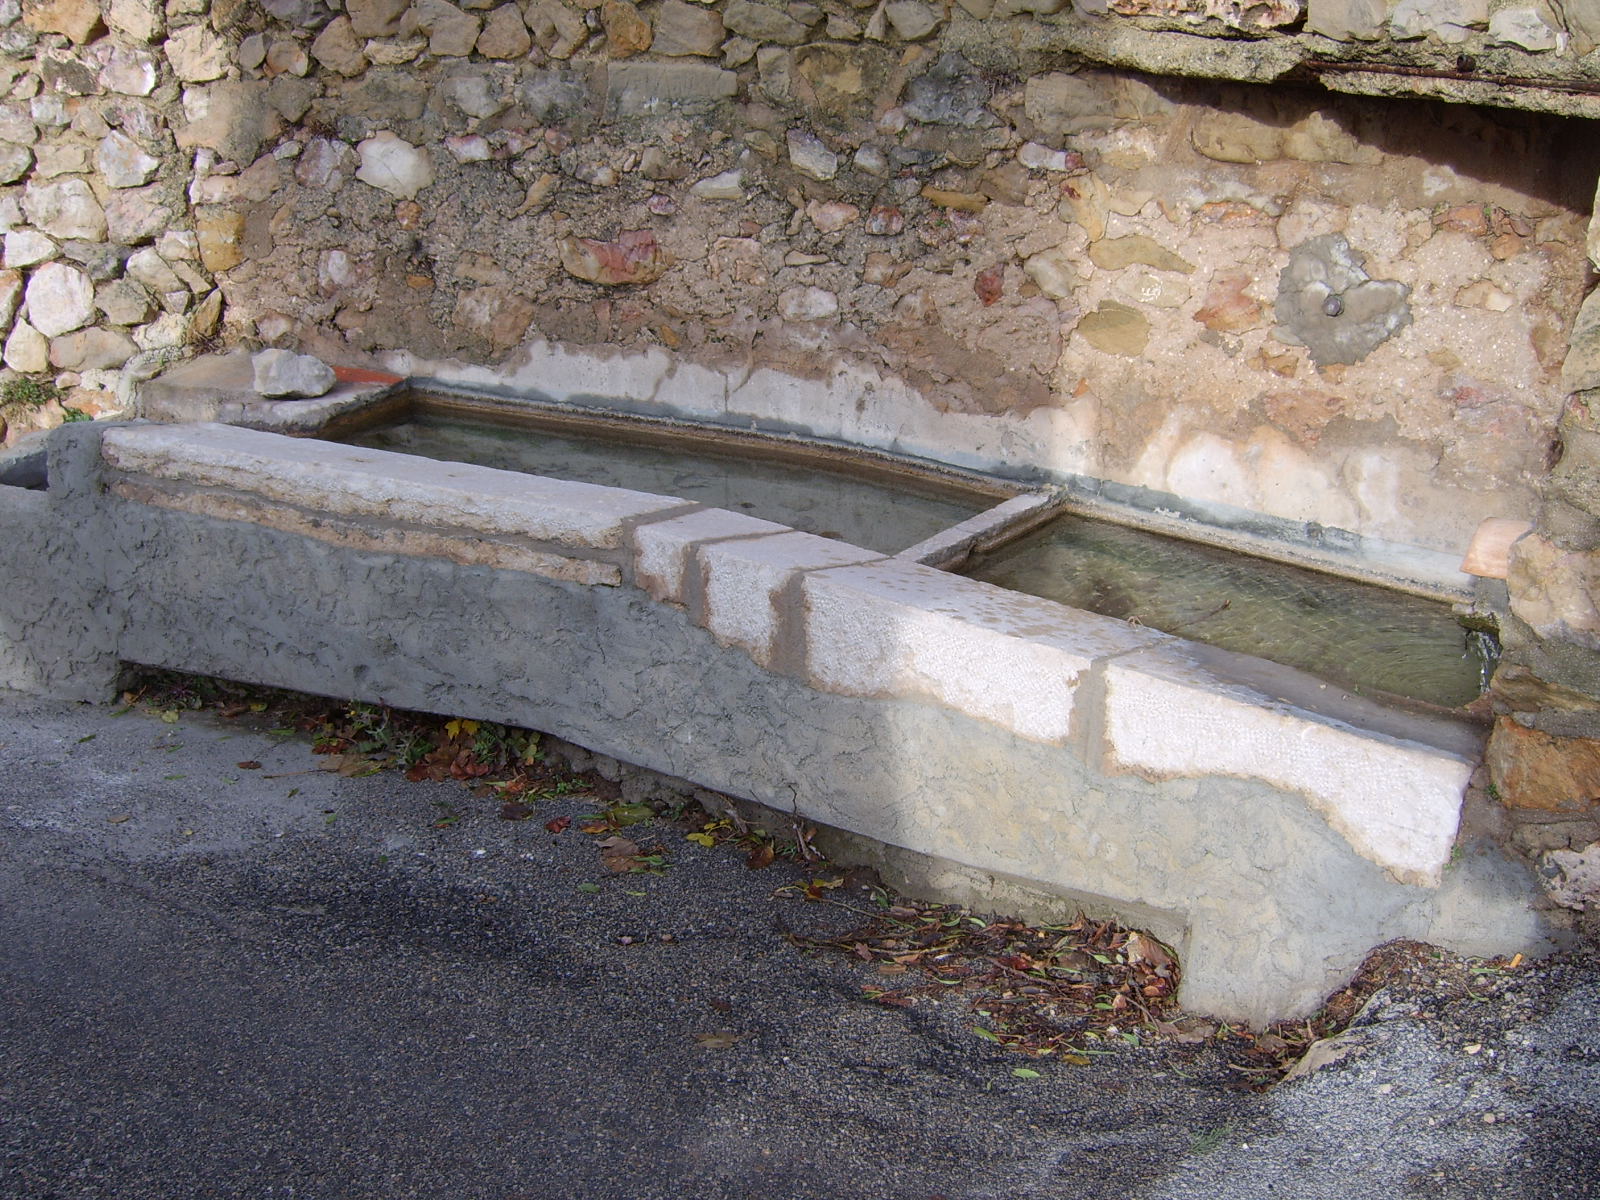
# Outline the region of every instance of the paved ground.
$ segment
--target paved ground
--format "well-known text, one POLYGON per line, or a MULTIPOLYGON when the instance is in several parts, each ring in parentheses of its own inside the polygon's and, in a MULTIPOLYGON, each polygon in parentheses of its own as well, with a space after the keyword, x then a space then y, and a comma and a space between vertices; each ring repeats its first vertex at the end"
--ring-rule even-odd
POLYGON ((827 920, 822 908, 772 898, 788 867, 749 872, 730 851, 674 840, 673 867, 661 876, 607 875, 591 838, 546 832, 543 819, 590 810, 581 800, 552 801, 536 821, 504 822, 454 784, 408 784, 391 774, 347 780, 318 770, 307 746, 186 716, 179 721, 0 696, 0 1195, 11 1198, 624 1198, 1175 1200, 1274 1197, 1600 1197, 1600 988, 1590 960, 1565 960, 1486 987, 1491 999, 1435 1003, 1413 989, 1375 998, 1344 1042, 1349 1058, 1265 1095, 1237 1091, 1225 1058, 1202 1045, 1134 1049, 1025 1080, 1011 1074, 1021 1059, 971 1035, 971 1015, 952 1003, 890 1009, 862 1002, 862 967, 800 952, 778 930, 827 920))

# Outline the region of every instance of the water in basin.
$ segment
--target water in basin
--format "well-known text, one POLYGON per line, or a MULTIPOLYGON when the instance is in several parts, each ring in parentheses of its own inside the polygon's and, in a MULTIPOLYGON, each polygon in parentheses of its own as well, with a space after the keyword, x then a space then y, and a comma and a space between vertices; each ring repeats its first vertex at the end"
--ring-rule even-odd
POLYGON ((337 438, 350 444, 671 496, 761 518, 884 553, 895 553, 982 511, 1001 497, 904 472, 890 479, 865 477, 839 461, 806 460, 801 449, 734 441, 721 449, 704 436, 690 439, 641 431, 636 437, 613 429, 600 434, 534 428, 508 419, 479 419, 453 412, 434 412, 415 407, 389 422, 337 438))
POLYGON ((1448 605, 1303 569, 1102 522, 1067 515, 992 552, 964 571, 975 578, 1221 647, 1279 661, 1370 696, 1384 693, 1447 707, 1464 705, 1480 693, 1482 663, 1448 605))

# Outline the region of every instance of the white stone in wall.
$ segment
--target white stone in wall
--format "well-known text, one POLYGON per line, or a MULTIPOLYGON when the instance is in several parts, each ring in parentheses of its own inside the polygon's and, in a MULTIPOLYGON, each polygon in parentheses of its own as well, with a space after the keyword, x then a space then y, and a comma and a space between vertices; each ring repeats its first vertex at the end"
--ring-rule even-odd
POLYGON ((130 188, 113 192, 108 198, 105 208, 108 236, 114 241, 127 245, 138 245, 152 240, 172 223, 173 218, 160 185, 153 184, 143 188, 130 188))
POLYGON ((27 107, 18 103, 0 104, 0 141, 8 142, 20 145, 32 145, 38 141, 38 130, 27 107))
POLYGON ((16 322, 4 346, 3 363, 13 370, 24 373, 33 373, 45 371, 49 368, 48 339, 24 320, 16 322))
POLYGON ((1071 296, 1080 281, 1073 256, 1065 245, 1041 251, 1029 257, 1023 264, 1024 273, 1046 296, 1056 299, 1063 299, 1071 296))
POLYGON ((147 184, 161 163, 158 159, 146 153, 137 142, 118 131, 113 131, 101 139, 95 154, 95 165, 110 188, 118 189, 137 187, 147 184))
POLYGON ((51 340, 49 354, 51 365, 57 369, 82 371, 118 368, 135 354, 138 348, 127 335, 119 331, 101 328, 89 328, 76 331, 51 340))
POLYGON ((444 146, 457 163, 488 161, 492 156, 492 149, 487 139, 480 135, 469 134, 444 138, 444 146))
POLYGON ((432 165, 426 152, 415 147, 389 131, 383 131, 359 143, 358 147, 361 163, 355 178, 402 199, 412 199, 435 180, 432 165))
POLYGON ((1484 27, 1488 20, 1487 0, 1401 0, 1391 17, 1389 27, 1392 36, 1402 39, 1420 38, 1432 34, 1447 44, 1459 43, 1469 37, 1472 29, 1484 27))
POLYGON ((152 52, 132 47, 120 46, 107 42, 96 48, 100 65, 98 80, 108 91, 131 96, 148 96, 155 88, 159 75, 156 57, 152 52))
POLYGON ((21 272, 16 270, 0 271, 0 329, 9 329, 10 324, 18 309, 22 297, 24 280, 21 272))
POLYGON ((742 181, 742 171, 736 168, 698 181, 690 187, 690 194, 700 199, 713 200, 744 200, 744 191, 742 181))
POLYGON ((1025 142, 1018 151, 1017 156, 1018 163, 1027 169, 1061 172, 1071 169, 1074 161, 1066 151, 1053 149, 1035 142, 1025 142))
POLYGON ((34 96, 29 103, 29 111, 34 122, 38 125, 54 129, 64 128, 70 124, 71 116, 64 97, 58 93, 48 92, 34 96))
POLYGON ((225 75, 229 64, 228 46, 225 40, 213 33, 206 23, 197 23, 172 32, 165 43, 165 53, 178 79, 187 83, 199 83, 219 79, 225 75))
POLYGON ((93 319, 95 312, 93 284, 86 273, 64 263, 52 262, 44 265, 34 272, 26 287, 26 303, 29 323, 47 337, 53 337, 82 327, 93 319))
POLYGON ((295 179, 302 187, 335 190, 342 186, 355 161, 351 148, 342 141, 314 136, 307 144, 295 164, 295 179))
POLYGON ((33 153, 25 146, 8 143, 0 143, 0 185, 14 182, 26 175, 33 162, 33 153))
POLYGON ((103 240, 107 231, 105 214, 87 182, 82 179, 72 178, 44 184, 31 183, 23 190, 22 209, 32 225, 56 238, 67 239, 103 240))
POLYGON ((1558 32, 1549 25, 1537 9, 1531 6, 1500 9, 1490 19, 1488 29, 1491 38, 1502 43, 1513 44, 1530 51, 1545 51, 1557 49, 1562 41, 1558 32))
POLYGON ((109 0, 105 12, 106 21, 112 30, 130 41, 149 44, 159 38, 164 30, 164 6, 157 0, 109 0))
POLYGON ((108 322, 116 325, 135 326, 149 320, 153 310, 153 303, 149 294, 138 282, 125 278, 101 284, 96 290, 96 304, 108 322))
POLYGON ((182 289, 183 284, 168 264, 154 248, 147 247, 133 253, 127 260, 125 270, 128 277, 142 284, 155 293, 160 294, 182 289))
POLYGON ((90 157, 86 147, 75 143, 47 143, 35 146, 36 161, 32 177, 39 180, 57 178, 61 176, 86 174, 90 168, 90 157))
POLYGON ((1337 40, 1375 40, 1381 37, 1384 23, 1387 16, 1390 0, 1309 0, 1307 10, 1306 31, 1337 40))
POLYGON ((184 345, 188 339, 188 321, 181 313, 169 312, 161 315, 154 321, 134 331, 133 337, 140 349, 147 351, 175 349, 184 345))
POLYGON ((813 134, 800 130, 789 130, 786 138, 789 158, 792 166, 802 174, 819 181, 831 180, 837 175, 839 163, 838 156, 830 150, 813 134))
POLYGON ((10 231, 5 234, 3 266, 9 269, 30 267, 57 257, 58 249, 56 243, 44 235, 34 230, 23 229, 10 231))
POLYGON ((814 322, 831 320, 837 316, 840 306, 836 293, 814 286, 790 288, 781 293, 778 300, 778 311, 785 320, 797 322, 814 322))

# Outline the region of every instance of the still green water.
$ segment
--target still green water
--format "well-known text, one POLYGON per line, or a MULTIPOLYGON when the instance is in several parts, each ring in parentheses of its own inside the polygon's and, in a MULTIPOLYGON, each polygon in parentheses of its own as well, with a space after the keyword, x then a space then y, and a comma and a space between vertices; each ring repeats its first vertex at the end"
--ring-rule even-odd
POLYGON ((1467 635, 1448 605, 1203 545, 1069 515, 991 553, 964 572, 977 579, 1228 649, 1278 661, 1365 694, 1384 692, 1451 708, 1472 701, 1481 691, 1481 660, 1467 646, 1467 635))
POLYGON ((915 489, 914 485, 876 483, 824 465, 789 463, 751 457, 735 449, 726 455, 695 449, 638 444, 609 437, 561 435, 419 412, 404 420, 341 439, 349 444, 646 492, 740 512, 882 553, 896 553, 987 508, 990 501, 976 497, 969 502, 915 489))

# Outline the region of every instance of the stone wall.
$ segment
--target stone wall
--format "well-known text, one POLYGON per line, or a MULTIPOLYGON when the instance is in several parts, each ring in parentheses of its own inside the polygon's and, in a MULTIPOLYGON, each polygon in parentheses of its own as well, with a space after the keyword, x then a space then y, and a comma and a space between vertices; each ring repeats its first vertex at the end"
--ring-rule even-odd
POLYGON ((12 82, 5 115, 6 310, 23 306, 5 341, 10 370, 53 374, 73 409, 104 412, 159 360, 221 336, 450 373, 451 363, 509 364, 531 339, 824 377, 844 365, 906 398, 882 424, 946 428, 911 448, 986 465, 1113 480, 1200 502, 1455 553, 1484 516, 1532 517, 1564 395, 1558 372, 1577 299, 1594 154, 1567 123, 1512 114, 1104 71, 1048 46, 1061 29, 1134 22, 1061 13, 943 11, 909 0, 874 7, 688 3, 455 7, 370 0, 337 14, 311 2, 253 5, 62 0, 33 7, 4 31, 12 82))
POLYGON ((1539 520, 1513 559, 1510 644, 1518 671, 1568 690, 1503 701, 1518 730, 1569 739, 1600 690, 1593 602, 1596 427, 1585 364, 1600 312, 1584 307, 1571 363, 1568 338, 1588 274, 1584 245, 1598 154, 1579 115, 1592 109, 1595 29, 1582 5, 1464 0, 1083 3, 1036 0, 753 2, 534 0, 530 4, 194 0, 0 0, 0 219, 7 438, 70 414, 115 411, 164 362, 214 344, 293 345, 345 362, 525 384, 552 346, 596 355, 724 388, 764 381, 739 417, 840 430, 856 410, 865 440, 1028 476, 1108 480, 1186 502, 1455 556, 1485 516, 1539 520))

